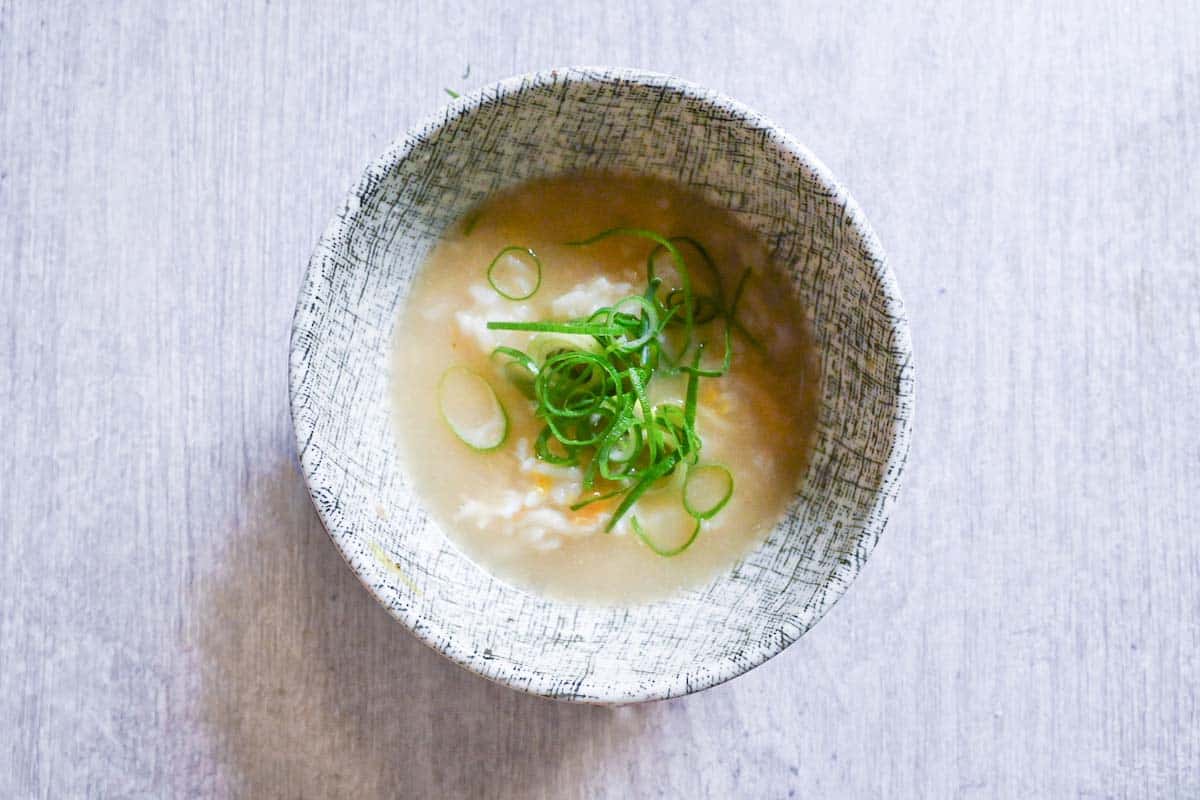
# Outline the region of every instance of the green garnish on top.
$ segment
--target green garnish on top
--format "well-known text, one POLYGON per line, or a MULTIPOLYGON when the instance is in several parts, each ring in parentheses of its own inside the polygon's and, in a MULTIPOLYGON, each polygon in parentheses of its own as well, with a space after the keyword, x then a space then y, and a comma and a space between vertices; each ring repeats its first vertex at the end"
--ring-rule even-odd
MULTIPOLYGON (((604 528, 609 532, 655 484, 682 468, 687 470, 680 502, 696 523, 689 539, 672 549, 658 546, 633 516, 634 532, 657 554, 671 557, 684 551, 696 540, 703 522, 719 513, 733 494, 733 477, 725 467, 699 463, 703 443, 696 429, 699 381, 724 377, 732 365, 734 331, 756 348, 762 347, 735 317, 749 271, 742 273, 731 303, 726 301, 719 271, 702 244, 688 237, 669 237, 641 228, 616 227, 569 245, 583 247, 617 236, 641 238, 655 244, 646 261, 647 285, 643 292, 599 308, 585 318, 554 321, 488 321, 488 329, 535 332, 527 352, 509 347, 497 347, 492 356, 505 359, 504 375, 537 404, 535 413, 545 424, 533 447, 537 456, 548 463, 583 467, 583 492, 593 494, 571 506, 574 510, 604 499, 622 498, 604 528), (650 387, 658 375, 687 375, 685 402, 651 403, 650 387), (701 367, 705 346, 699 329, 723 320, 723 357, 717 366, 701 367), (712 292, 698 292, 680 246, 694 248, 707 272, 712 292), (716 479, 721 490, 713 502, 702 502, 688 495, 694 478, 716 479), (655 264, 664 252, 669 258, 676 285, 668 286, 655 264)), ((525 247, 512 246, 500 253, 532 255, 525 247)), ((525 299, 502 290, 493 283, 498 292, 509 299, 525 299)), ((495 260, 487 273, 491 281, 495 260)), ((540 260, 536 267, 540 284, 540 260)))
POLYGON ((542 276, 542 267, 540 259, 531 248, 514 245, 503 248, 495 257, 489 265, 486 274, 489 284, 500 296, 512 301, 519 301, 531 298, 537 291, 541 284, 542 276), (528 276, 514 275, 497 275, 498 269, 505 260, 533 272, 532 285, 521 285, 521 280, 524 276, 526 284, 530 282, 528 276))

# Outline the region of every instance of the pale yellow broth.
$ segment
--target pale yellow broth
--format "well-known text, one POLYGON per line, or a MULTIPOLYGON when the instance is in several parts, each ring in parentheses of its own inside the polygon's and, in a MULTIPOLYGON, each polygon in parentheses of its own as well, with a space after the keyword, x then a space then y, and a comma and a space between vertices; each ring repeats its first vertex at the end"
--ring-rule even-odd
MULTIPOLYGON (((553 598, 596 604, 627 604, 657 599, 710 580, 760 543, 779 520, 803 482, 817 411, 819 377, 803 311, 791 286, 770 261, 760 239, 697 194, 665 182, 640 177, 586 174, 530 182, 490 199, 449 230, 424 263, 396 327, 393 364, 394 418, 405 474, 430 514, 453 543, 476 563, 510 585, 553 598), (616 226, 632 226, 701 241, 720 268, 727 296, 746 266, 752 269, 737 317, 763 345, 762 352, 735 335, 732 369, 724 378, 701 380, 697 425, 703 444, 700 462, 725 465, 735 477, 735 491, 727 506, 704 526, 693 546, 673 558, 657 555, 631 532, 627 518, 610 534, 601 530, 620 498, 571 512, 565 507, 579 496, 578 480, 563 470, 542 470, 528 448, 544 425, 533 416, 534 404, 513 387, 490 352, 497 343, 524 349, 532 333, 485 331, 486 320, 565 319, 564 308, 580 315, 646 288, 646 259, 654 244, 634 237, 616 237, 585 247, 565 245, 616 226), (496 452, 477 453, 456 438, 439 414, 437 385, 451 365, 465 365, 488 379, 511 417, 508 439, 496 452), (541 288, 527 301, 500 298, 487 283, 486 267, 501 249, 514 244, 534 249, 543 264, 541 288)), ((650 533, 668 546, 685 538, 686 517, 678 512, 681 470, 633 508, 650 533)), ((655 377, 650 394, 655 401, 682 399, 683 379, 655 377)), ((711 353, 720 360, 722 322, 701 329, 711 353)), ((698 266, 690 269, 701 290, 706 280, 698 266)), ((695 252, 684 249, 690 266, 695 252)))

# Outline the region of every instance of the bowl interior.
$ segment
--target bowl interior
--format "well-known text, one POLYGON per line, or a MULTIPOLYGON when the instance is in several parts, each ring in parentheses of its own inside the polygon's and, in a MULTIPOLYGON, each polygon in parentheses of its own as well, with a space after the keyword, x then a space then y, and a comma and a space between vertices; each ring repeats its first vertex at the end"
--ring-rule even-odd
POLYGON ((504 82, 458 101, 415 129, 372 164, 323 237, 311 260, 296 312, 291 357, 292 406, 301 463, 319 514, 350 565, 385 607, 426 642, 472 670, 520 689, 564 699, 623 702, 680 695, 728 679, 774 655, 805 632, 843 594, 880 535, 906 453, 912 392, 907 329, 898 293, 869 227, 843 190, 814 158, 770 124, 725 97, 664 76, 617 70, 559 70, 504 82), (630 608, 590 608, 531 596, 495 580, 459 553, 430 520, 400 469, 390 417, 389 366, 392 327, 421 262, 446 227, 492 193, 531 178, 585 169, 630 170, 691 185, 763 236, 775 260, 786 267, 809 314, 823 378, 821 415, 803 490, 763 545, 710 584, 658 603, 630 608))

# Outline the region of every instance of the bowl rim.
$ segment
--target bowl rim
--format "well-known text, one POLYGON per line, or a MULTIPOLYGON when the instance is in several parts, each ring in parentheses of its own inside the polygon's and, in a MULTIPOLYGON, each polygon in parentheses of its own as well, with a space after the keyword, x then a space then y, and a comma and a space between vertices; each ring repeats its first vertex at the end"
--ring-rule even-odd
POLYGON ((306 265, 300 285, 289 341, 289 407, 297 459, 312 503, 323 528, 354 575, 373 598, 423 644, 454 663, 479 676, 521 692, 560 701, 617 704, 645 702, 687 695, 719 685, 755 668, 787 649, 826 615, 846 593, 878 543, 897 497, 910 448, 915 400, 915 376, 910 329, 903 298, 880 241, 852 195, 819 158, 770 119, 729 96, 677 76, 637 68, 581 65, 545 69, 511 76, 463 93, 407 127, 380 155, 370 160, 343 200, 341 209, 353 209, 368 186, 372 175, 384 174, 408 157, 434 131, 490 102, 496 102, 520 90, 562 83, 632 83, 655 88, 667 88, 697 102, 719 108, 741 124, 765 134, 766 141, 797 160, 843 207, 845 220, 857 236, 886 302, 884 310, 901 374, 907 371, 907 380, 896 380, 888 452, 873 502, 862 523, 859 538, 869 543, 862 558, 840 560, 825 583, 842 585, 798 634, 783 630, 730 669, 705 661, 641 691, 609 685, 608 696, 584 699, 539 691, 538 685, 552 686, 554 677, 533 669, 538 680, 521 683, 502 660, 480 660, 456 646, 454 636, 442 635, 440 623, 410 607, 398 608, 377 593, 364 571, 356 567, 331 520, 316 499, 317 490, 296 417, 305 355, 299 339, 301 312, 323 248, 344 226, 344 213, 337 213, 323 230, 306 265))

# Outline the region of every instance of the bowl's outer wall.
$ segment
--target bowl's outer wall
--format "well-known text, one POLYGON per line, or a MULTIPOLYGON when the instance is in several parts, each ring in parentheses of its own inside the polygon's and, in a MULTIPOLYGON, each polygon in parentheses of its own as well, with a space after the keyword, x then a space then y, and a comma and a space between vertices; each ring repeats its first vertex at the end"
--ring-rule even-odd
POLYGON ((913 397, 911 347, 900 295, 874 235, 847 193, 812 155, 765 120, 725 97, 670 77, 626 70, 566 69, 515 78, 462 98, 412 130, 370 166, 320 241, 307 270, 296 312, 291 351, 292 408, 300 460, 318 513, 351 567, 385 607, 427 643, 470 670, 522 690, 573 701, 626 702, 675 696, 714 685, 759 664, 798 638, 844 593, 881 535, 907 453, 913 397), (697 187, 764 237, 776 262, 787 266, 821 354, 822 410, 813 455, 801 494, 766 542, 726 574, 706 586, 653 605, 631 608, 582 607, 531 596, 492 578, 460 554, 430 521, 400 470, 391 424, 389 350, 394 321, 423 258, 446 227, 492 193, 531 178, 585 169, 627 170, 697 187))

